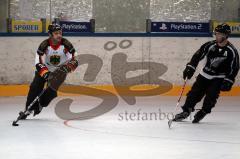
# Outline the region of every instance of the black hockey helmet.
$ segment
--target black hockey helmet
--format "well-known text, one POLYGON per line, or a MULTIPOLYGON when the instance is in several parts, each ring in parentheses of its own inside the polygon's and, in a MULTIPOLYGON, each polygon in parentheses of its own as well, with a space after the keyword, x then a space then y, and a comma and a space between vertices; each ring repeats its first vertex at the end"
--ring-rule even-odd
POLYGON ((228 35, 231 34, 231 29, 229 25, 225 23, 223 23, 219 25, 215 28, 214 32, 215 31, 216 32, 223 33, 228 35))
POLYGON ((62 28, 59 24, 55 23, 53 23, 49 25, 48 28, 48 33, 52 35, 52 34, 54 31, 58 31, 61 30, 62 32, 62 28))

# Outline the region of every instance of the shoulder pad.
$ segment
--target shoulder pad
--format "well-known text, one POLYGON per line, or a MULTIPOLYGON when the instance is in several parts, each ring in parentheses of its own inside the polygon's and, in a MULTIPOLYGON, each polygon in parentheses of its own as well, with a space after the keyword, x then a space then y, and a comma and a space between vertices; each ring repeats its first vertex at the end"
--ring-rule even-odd
POLYGON ((39 56, 40 54, 40 56, 44 55, 45 52, 47 48, 50 44, 49 43, 49 39, 47 39, 43 41, 39 46, 37 52, 39 56))

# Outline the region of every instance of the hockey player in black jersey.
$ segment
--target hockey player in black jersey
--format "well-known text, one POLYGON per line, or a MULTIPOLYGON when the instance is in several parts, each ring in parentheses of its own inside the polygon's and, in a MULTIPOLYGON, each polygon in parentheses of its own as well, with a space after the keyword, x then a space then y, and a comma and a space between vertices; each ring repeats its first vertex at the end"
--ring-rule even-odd
MULTIPOLYGON (((62 30, 59 24, 54 23, 48 26, 48 30, 49 38, 43 41, 40 45, 37 51, 37 54, 35 62, 36 69, 34 78, 30 86, 30 89, 27 97, 26 106, 26 110, 28 110, 28 106, 32 103, 36 96, 40 94, 44 88, 45 84, 48 82, 48 78, 50 74, 62 65, 66 65, 70 73, 75 70, 78 65, 78 61, 75 58, 75 50, 72 44, 66 39, 62 37, 62 30), (65 61, 69 61, 67 65, 65 61)), ((34 116, 40 113, 43 107, 47 107, 52 100, 57 96, 57 90, 52 89, 51 87, 47 87, 43 94, 37 102, 36 101, 26 114, 21 118, 25 120, 27 116, 33 112, 34 116)))
POLYGON ((231 32, 229 25, 224 23, 216 27, 214 31, 216 38, 216 40, 205 43, 200 48, 193 56, 183 72, 183 78, 191 79, 200 61, 205 58, 206 59, 206 63, 196 80, 191 89, 188 93, 185 103, 182 107, 183 112, 176 115, 173 121, 181 121, 187 118, 194 109, 195 105, 202 100, 204 96, 203 106, 195 115, 192 123, 197 123, 204 118, 207 114, 211 113, 212 108, 214 107, 221 91, 230 91, 235 81, 235 78, 239 70, 239 56, 236 48, 228 41, 228 37, 231 32))

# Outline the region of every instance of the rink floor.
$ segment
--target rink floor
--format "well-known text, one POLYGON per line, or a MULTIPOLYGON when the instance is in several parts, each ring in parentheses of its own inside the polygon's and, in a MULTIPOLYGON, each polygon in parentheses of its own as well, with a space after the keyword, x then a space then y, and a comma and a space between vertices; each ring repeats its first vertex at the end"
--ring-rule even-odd
MULTIPOLYGON (((129 105, 119 97, 119 103, 114 109, 98 117, 87 120, 82 120, 64 121, 57 116, 54 109, 57 102, 67 97, 59 97, 53 101, 49 107, 45 108, 39 116, 31 117, 27 120, 19 122, 20 126, 15 128, 11 126, 12 121, 16 118, 19 111, 24 108, 25 97, 0 97, 0 158, 3 159, 102 159, 191 159, 240 159, 240 108, 239 97, 221 97, 218 102, 212 113, 205 118, 200 124, 192 124, 189 119, 181 123, 174 123, 172 130, 167 127, 167 119, 162 116, 158 118, 150 118, 149 113, 154 112, 159 113, 159 109, 166 114, 172 112, 176 103, 177 97, 167 97, 155 96, 153 97, 138 97, 136 105, 129 105), (134 114, 130 118, 129 114, 134 114)), ((101 100, 92 97, 81 96, 70 98, 74 100, 71 107, 71 112, 80 112, 89 110, 95 107, 101 100)), ((201 102, 197 107, 200 108, 201 102)))

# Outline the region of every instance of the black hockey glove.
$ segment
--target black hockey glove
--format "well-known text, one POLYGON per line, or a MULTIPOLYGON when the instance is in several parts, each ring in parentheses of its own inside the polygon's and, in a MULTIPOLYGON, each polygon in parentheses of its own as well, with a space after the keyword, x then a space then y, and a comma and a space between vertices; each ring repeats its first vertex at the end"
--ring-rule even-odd
POLYGON ((228 80, 224 79, 221 86, 221 91, 230 91, 233 85, 233 82, 232 82, 228 80))
POLYGON ((36 64, 36 69, 39 74, 43 79, 47 80, 50 72, 49 73, 48 68, 43 64, 40 63, 36 64))
POLYGON ((184 71, 183 72, 183 77, 184 81, 187 77, 187 79, 191 79, 194 73, 195 73, 195 69, 190 66, 187 65, 184 71))
POLYGON ((74 59, 75 60, 72 60, 67 63, 63 65, 63 69, 68 73, 73 72, 78 66, 78 61, 74 59))

